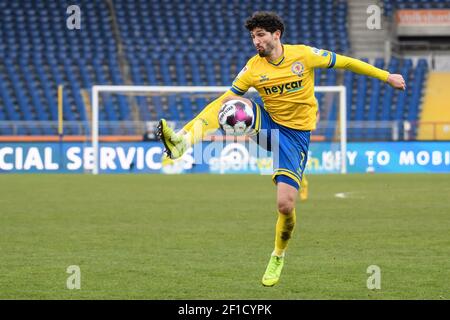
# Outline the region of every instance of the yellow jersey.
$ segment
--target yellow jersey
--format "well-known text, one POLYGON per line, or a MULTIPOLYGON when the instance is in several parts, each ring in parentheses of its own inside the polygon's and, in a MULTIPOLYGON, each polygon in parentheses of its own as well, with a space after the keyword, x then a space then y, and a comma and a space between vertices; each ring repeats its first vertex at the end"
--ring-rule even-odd
MULTIPOLYGON (((316 116, 318 109, 317 101, 314 94, 314 68, 334 68, 339 57, 342 67, 346 68, 346 57, 337 55, 333 52, 304 45, 291 45, 283 44, 283 54, 278 61, 270 62, 265 58, 258 55, 252 57, 233 82, 231 90, 234 94, 243 95, 251 86, 256 89, 264 102, 264 106, 274 122, 289 128, 300 130, 314 130, 316 125, 316 116)), ((386 81, 388 73, 372 66, 363 66, 362 71, 368 67, 373 70, 371 75, 386 81)))
POLYGON ((283 47, 283 54, 276 62, 270 62, 265 58, 256 55, 250 59, 234 80, 231 88, 221 96, 209 104, 193 119, 182 128, 190 134, 190 140, 192 144, 219 127, 217 116, 224 98, 235 95, 243 95, 250 87, 254 87, 259 93, 264 103, 264 107, 275 122, 286 127, 304 131, 314 130, 316 126, 316 119, 318 108, 317 101, 314 95, 314 68, 342 68, 363 75, 373 77, 386 82, 390 72, 375 67, 363 61, 331 52, 326 50, 322 50, 305 45, 284 45, 283 47), (194 124, 199 123, 199 130, 194 130, 194 124))

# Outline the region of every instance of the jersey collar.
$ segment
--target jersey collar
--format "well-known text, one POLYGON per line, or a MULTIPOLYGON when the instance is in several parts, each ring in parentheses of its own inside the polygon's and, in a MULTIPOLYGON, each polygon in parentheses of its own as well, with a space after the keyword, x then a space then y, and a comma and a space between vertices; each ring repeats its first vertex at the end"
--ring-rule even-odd
POLYGON ((282 46, 283 50, 283 54, 276 60, 275 61, 271 61, 267 60, 269 63, 275 66, 278 66, 284 61, 285 57, 285 49, 283 44, 282 46))

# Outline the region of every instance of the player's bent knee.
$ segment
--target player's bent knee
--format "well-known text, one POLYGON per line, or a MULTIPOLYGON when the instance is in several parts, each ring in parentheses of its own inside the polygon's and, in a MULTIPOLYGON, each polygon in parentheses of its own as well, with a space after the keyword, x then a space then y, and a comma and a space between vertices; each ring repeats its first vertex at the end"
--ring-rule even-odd
POLYGON ((276 180, 278 181, 277 186, 277 203, 278 211, 283 214, 287 214, 287 215, 292 213, 295 207, 297 194, 298 194, 298 189, 294 187, 289 184, 276 180))
POLYGON ((288 215, 292 213, 295 207, 295 196, 288 193, 278 197, 277 206, 280 213, 288 215))
POLYGON ((292 213, 295 207, 295 200, 285 199, 278 201, 278 211, 282 214, 288 215, 292 213))

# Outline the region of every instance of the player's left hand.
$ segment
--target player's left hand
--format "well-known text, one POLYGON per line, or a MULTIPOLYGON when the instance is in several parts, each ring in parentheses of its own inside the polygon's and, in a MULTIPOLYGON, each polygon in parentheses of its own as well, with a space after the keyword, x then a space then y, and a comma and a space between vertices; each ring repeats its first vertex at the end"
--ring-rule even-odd
POLYGON ((396 89, 403 90, 405 90, 406 86, 405 80, 401 74, 389 74, 387 81, 390 85, 396 89))

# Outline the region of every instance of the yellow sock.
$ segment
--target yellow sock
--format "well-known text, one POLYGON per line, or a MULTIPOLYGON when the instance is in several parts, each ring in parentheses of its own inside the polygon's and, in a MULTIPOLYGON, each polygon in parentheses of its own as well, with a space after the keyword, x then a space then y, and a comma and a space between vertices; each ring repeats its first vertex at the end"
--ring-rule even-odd
POLYGON ((299 194, 301 202, 302 201, 304 201, 308 199, 308 181, 305 174, 303 174, 300 186, 299 194))
POLYGON ((278 219, 276 225, 276 230, 275 245, 274 254, 278 256, 283 256, 288 244, 288 242, 292 235, 296 222, 296 214, 295 207, 291 214, 287 215, 278 212, 278 219))
POLYGON ((308 186, 308 181, 306 177, 306 174, 303 174, 302 177, 301 184, 301 188, 307 188, 308 186))

